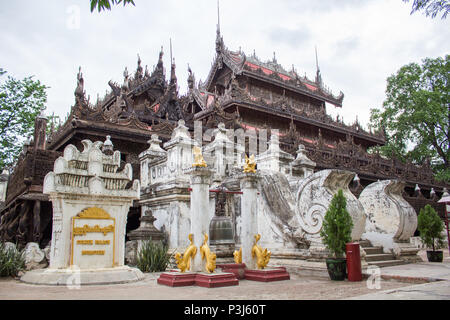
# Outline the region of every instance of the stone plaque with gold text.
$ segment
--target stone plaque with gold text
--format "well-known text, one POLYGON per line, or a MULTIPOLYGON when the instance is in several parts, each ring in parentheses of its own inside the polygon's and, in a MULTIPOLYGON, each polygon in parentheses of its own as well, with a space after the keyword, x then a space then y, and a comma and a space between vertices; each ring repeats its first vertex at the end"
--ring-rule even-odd
POLYGON ((109 268, 113 267, 115 250, 115 219, 110 216, 107 212, 100 208, 92 207, 84 210, 76 216, 72 218, 71 260, 70 264, 79 267, 80 269, 103 268, 109 268))

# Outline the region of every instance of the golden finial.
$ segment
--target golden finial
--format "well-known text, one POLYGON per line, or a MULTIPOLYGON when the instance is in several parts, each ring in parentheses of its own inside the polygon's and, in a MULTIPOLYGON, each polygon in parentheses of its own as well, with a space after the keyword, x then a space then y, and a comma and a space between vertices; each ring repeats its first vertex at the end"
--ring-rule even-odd
POLYGON ((190 245, 188 247, 185 251, 183 255, 177 252, 175 255, 176 263, 177 261, 177 266, 183 274, 186 270, 190 270, 190 260, 193 259, 197 252, 197 248, 193 243, 193 234, 189 234, 190 245))
POLYGON ((207 167, 207 165, 202 155, 201 148, 196 146, 194 146, 193 149, 194 158, 194 162, 192 165, 192 167, 207 167))
POLYGON ((255 156, 252 154, 249 159, 246 154, 245 156, 244 173, 256 173, 256 168, 255 170, 256 165, 255 156))

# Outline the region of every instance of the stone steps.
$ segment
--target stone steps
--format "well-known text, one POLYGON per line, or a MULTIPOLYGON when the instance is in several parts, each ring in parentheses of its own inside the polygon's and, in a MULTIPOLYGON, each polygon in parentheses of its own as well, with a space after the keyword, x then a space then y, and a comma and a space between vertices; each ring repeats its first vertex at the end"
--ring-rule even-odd
POLYGON ((394 255, 391 253, 384 253, 382 246, 373 246, 369 240, 361 240, 360 245, 366 253, 366 257, 365 258, 368 265, 371 266, 385 267, 390 266, 405 264, 405 262, 401 260, 396 260, 394 255))
POLYGON ((383 254, 384 252, 383 253, 383 248, 381 247, 363 247, 363 248, 367 255, 379 254, 383 254))
POLYGON ((367 254, 366 256, 366 260, 367 262, 376 261, 384 261, 395 260, 395 257, 391 254, 387 254, 383 253, 381 254, 367 254))
POLYGON ((360 240, 359 243, 362 248, 373 247, 369 240, 360 240))
POLYGON ((377 266, 381 268, 381 267, 385 267, 399 265, 406 264, 404 261, 400 260, 386 260, 382 261, 369 261, 367 262, 369 266, 377 266))

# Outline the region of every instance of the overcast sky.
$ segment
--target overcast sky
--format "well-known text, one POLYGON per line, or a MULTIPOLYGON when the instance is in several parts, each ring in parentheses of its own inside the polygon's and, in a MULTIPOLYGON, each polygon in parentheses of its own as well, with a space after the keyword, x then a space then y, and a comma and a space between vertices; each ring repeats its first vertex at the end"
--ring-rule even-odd
MULTIPOLYGON (((215 38, 217 18, 217 4, 215 0, 135 0, 136 6, 118 6, 107 12, 90 12, 89 0, 0 0, 0 66, 17 79, 32 75, 48 86, 47 114, 55 113, 64 119, 73 104, 78 66, 82 67, 87 95, 91 95, 91 102, 95 102, 98 94, 103 98, 110 79, 122 84, 124 67, 134 74, 139 52, 143 65, 152 70, 157 61, 160 48, 164 46, 166 75, 170 75, 169 41, 171 37, 181 94, 187 91, 187 68, 188 62, 197 79, 205 80, 215 54, 215 38)), ((410 14, 412 4, 397 0, 222 0, 220 4, 220 20, 221 30, 226 46, 233 51, 241 49, 248 55, 255 53, 263 61, 272 59, 274 51, 279 63, 289 70, 294 66, 299 74, 315 79, 315 45, 318 49, 319 63, 323 81, 334 93, 345 92, 342 110, 327 105, 327 111, 334 116, 339 113, 346 123, 354 122, 356 115, 364 126, 368 123, 371 107, 381 107, 385 96, 386 78, 408 63, 421 61, 425 57, 442 57, 450 52, 450 20, 432 19, 420 13, 410 14)))

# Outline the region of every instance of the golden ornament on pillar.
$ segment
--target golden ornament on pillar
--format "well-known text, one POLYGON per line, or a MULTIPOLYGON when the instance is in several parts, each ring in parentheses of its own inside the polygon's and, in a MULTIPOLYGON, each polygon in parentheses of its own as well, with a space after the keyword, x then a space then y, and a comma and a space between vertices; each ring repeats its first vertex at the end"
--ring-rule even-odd
POLYGON ((208 239, 208 235, 204 233, 204 240, 203 245, 200 247, 200 251, 202 260, 206 259, 206 269, 208 273, 213 273, 216 267, 216 258, 217 258, 215 253, 211 253, 210 249, 207 243, 208 239))
POLYGON ((242 246, 239 251, 235 250, 233 254, 235 263, 237 264, 241 264, 242 262, 242 246))
POLYGON ((256 165, 255 156, 252 154, 249 159, 246 154, 245 156, 244 173, 256 173, 256 165))
POLYGON ((189 234, 190 245, 188 247, 185 251, 183 255, 177 252, 175 255, 176 263, 177 261, 177 266, 183 274, 186 270, 190 270, 190 260, 193 259, 197 252, 197 248, 193 243, 193 234, 189 234))
POLYGON ((251 250, 252 258, 256 257, 257 261, 257 265, 258 269, 264 269, 267 265, 270 259, 271 254, 272 253, 266 249, 268 248, 263 249, 256 243, 260 240, 261 236, 260 234, 257 234, 253 237, 255 237, 255 242, 251 250))
POLYGON ((194 162, 192 165, 192 167, 207 167, 207 165, 202 155, 201 148, 196 146, 194 146, 193 149, 194 158, 194 162))

